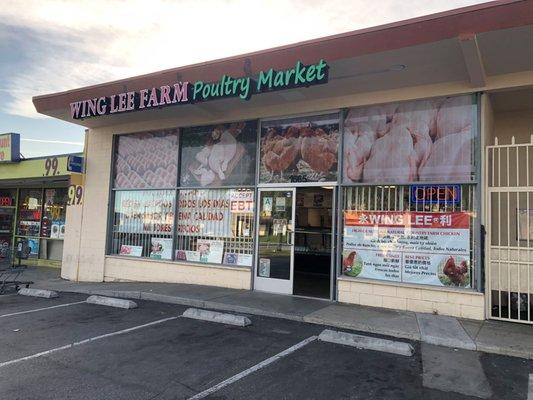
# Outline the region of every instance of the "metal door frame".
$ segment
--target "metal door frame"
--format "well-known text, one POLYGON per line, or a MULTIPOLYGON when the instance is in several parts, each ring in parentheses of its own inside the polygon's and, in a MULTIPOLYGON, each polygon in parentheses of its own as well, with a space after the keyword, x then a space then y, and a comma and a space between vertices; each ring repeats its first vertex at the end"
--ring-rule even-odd
MULTIPOLYGON (((257 210, 255 229, 255 249, 253 290, 282 294, 293 294, 294 266, 294 243, 295 235, 294 231, 295 225, 296 187, 264 187, 258 188, 257 195, 257 210), (258 275, 259 263, 259 234, 261 202, 262 201, 261 194, 263 192, 281 192, 283 193, 292 192, 292 206, 291 213, 292 229, 290 235, 291 248, 290 259, 290 276, 289 280, 273 278, 262 277, 258 275)), ((274 203, 272 207, 276 207, 274 203)))
MULTIPOLYGON (((513 196, 516 200, 517 210, 521 209, 520 193, 526 193, 526 210, 531 210, 530 197, 533 192, 533 174, 529 173, 530 155, 530 148, 533 152, 533 135, 531 135, 530 143, 517 144, 513 135, 510 144, 499 144, 497 137, 493 145, 486 146, 485 153, 486 164, 485 183, 487 236, 485 241, 486 267, 486 309, 488 318, 526 324, 533 324, 533 288, 530 276, 533 268, 533 260, 531 256, 533 249, 533 242, 528 235, 525 246, 520 246, 517 224, 517 246, 511 246, 511 212, 510 203, 513 196), (520 148, 525 148, 525 186, 520 186, 520 148), (524 265, 527 272, 527 293, 521 291, 522 283, 520 275, 520 270, 524 265), (499 233, 502 223, 507 224, 507 245, 502 245, 502 238, 499 233), (492 221, 493 196, 497 196, 498 210, 497 220, 492 221), (517 293, 516 305, 517 309, 516 318, 512 318, 512 298, 511 293, 517 293), (527 318, 521 318, 520 309, 523 297, 526 297, 527 318), (501 201, 502 197, 507 200, 506 214, 507 220, 502 221, 501 201), (507 290, 502 289, 502 264, 507 270, 507 276, 503 278, 507 279, 507 290), (506 162, 506 173, 505 180, 502 184, 502 153, 504 153, 506 162), (497 315, 493 315, 493 291, 497 293, 497 300, 498 310, 497 315), (516 284, 517 290, 513 291, 513 283, 510 270, 516 266, 516 284), (516 169, 515 186, 511 186, 510 169, 516 169), (492 243, 492 229, 497 230, 498 239, 496 245, 492 243), (510 155, 514 151, 516 155, 516 165, 510 165, 510 155), (493 284, 493 271, 496 275, 497 270, 498 285, 493 284), (521 256, 524 249, 527 254, 527 260, 521 260, 521 256), (518 252, 517 260, 512 260, 511 252, 518 252), (503 300, 507 300, 507 306, 502 305, 503 300), (502 258, 502 253, 507 255, 502 258)), ((527 233, 531 228, 528 216, 527 221, 527 233)))

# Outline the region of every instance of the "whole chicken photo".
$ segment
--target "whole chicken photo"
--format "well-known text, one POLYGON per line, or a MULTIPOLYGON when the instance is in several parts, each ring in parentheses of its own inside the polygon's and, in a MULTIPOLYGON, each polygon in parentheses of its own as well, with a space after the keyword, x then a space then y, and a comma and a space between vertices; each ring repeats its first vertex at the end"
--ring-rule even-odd
POLYGON ((467 261, 463 260, 457 265, 455 260, 453 256, 449 256, 449 258, 447 259, 442 271, 444 275, 448 278, 452 285, 459 286, 465 286, 467 283, 467 278, 468 268, 467 261))
POLYGON ((183 182, 186 184, 200 184, 200 186, 218 185, 224 183, 231 176, 234 169, 246 152, 244 145, 247 143, 241 143, 242 136, 248 136, 250 130, 244 121, 239 123, 223 124, 215 126, 200 127, 184 131, 184 142, 183 151, 185 163, 189 166, 184 170, 183 182), (191 178, 195 181, 191 183, 191 178), (242 134, 245 129, 246 133, 242 134))
POLYGON ((458 96, 433 100, 423 100, 353 109, 348 112, 344 122, 344 151, 343 170, 345 182, 398 183, 407 183, 417 181, 446 181, 453 182, 470 180, 472 167, 471 154, 471 147, 473 124, 473 115, 472 100, 470 96, 458 96))

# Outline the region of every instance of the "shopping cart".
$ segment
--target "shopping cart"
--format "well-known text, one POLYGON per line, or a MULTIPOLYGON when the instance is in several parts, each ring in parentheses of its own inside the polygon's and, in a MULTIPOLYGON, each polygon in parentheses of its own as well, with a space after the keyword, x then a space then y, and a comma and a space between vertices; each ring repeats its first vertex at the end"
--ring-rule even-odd
POLYGON ((22 264, 22 259, 27 259, 31 250, 26 239, 20 239, 17 243, 16 254, 16 258, 18 258, 18 263, 10 262, 3 266, 0 266, 0 294, 4 294, 8 290, 14 288, 17 292, 21 286, 25 286, 27 288, 34 282, 30 281, 23 281, 19 280, 28 266, 22 264))

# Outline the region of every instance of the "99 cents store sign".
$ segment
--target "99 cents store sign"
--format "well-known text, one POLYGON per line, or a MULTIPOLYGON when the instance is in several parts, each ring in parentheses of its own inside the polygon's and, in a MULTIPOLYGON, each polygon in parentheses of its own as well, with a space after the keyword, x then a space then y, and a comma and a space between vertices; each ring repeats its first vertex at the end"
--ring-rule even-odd
POLYGON ((293 68, 276 72, 272 68, 267 71, 260 71, 257 78, 245 77, 235 78, 224 74, 218 82, 204 82, 200 80, 193 83, 187 82, 176 82, 172 84, 115 94, 108 97, 102 97, 83 100, 70 103, 71 118, 80 119, 104 115, 161 107, 178 104, 185 104, 213 100, 228 97, 238 97, 243 100, 249 100, 253 94, 309 86, 318 84, 327 83, 329 66, 322 58, 319 62, 307 66, 298 61, 293 68))

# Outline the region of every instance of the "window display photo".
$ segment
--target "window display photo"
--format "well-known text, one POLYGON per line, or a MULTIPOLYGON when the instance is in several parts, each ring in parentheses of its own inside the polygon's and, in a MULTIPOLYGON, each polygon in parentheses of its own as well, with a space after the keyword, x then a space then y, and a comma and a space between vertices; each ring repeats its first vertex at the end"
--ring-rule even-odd
POLYGON ((260 183, 267 183, 333 182, 337 180, 339 127, 339 113, 310 117, 303 117, 261 122, 260 165, 260 183))
POLYGON ((257 135, 257 121, 247 121, 224 124, 187 128, 181 131, 181 186, 190 187, 228 186, 235 185, 254 185, 257 135))
POLYGON ((455 183, 472 181, 474 177, 473 148, 473 140, 477 133, 477 106, 474 96, 467 95, 454 97, 413 101, 350 109, 344 121, 344 139, 343 182, 348 183, 407 183, 421 181, 455 183))
POLYGON ((124 189, 165 188, 172 188, 176 186, 177 182, 178 140, 178 135, 177 130, 138 133, 118 136, 116 144, 114 187, 124 189))

